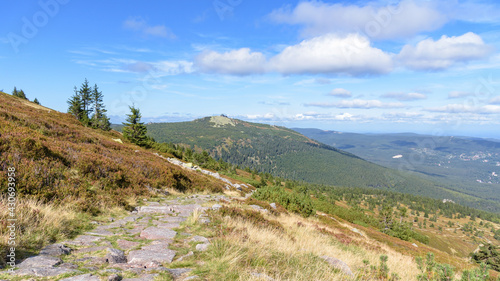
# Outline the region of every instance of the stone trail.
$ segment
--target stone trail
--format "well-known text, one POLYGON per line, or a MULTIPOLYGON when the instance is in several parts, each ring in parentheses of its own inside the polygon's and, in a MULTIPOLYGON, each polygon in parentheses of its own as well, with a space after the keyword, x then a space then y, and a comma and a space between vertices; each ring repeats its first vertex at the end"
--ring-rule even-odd
MULTIPOLYGON (((59 280, 66 281, 91 280, 100 281, 106 280, 115 281, 154 280, 162 272, 170 274, 174 280, 198 280, 197 276, 190 276, 191 268, 165 268, 164 266, 176 260, 182 260, 192 255, 192 251, 182 256, 178 255, 176 251, 169 248, 175 237, 179 234, 174 230, 197 209, 204 210, 201 204, 227 198, 223 196, 205 195, 196 195, 188 198, 171 200, 160 203, 156 202, 148 202, 125 217, 105 225, 99 225, 95 229, 68 241, 50 245, 41 250, 40 254, 26 259, 17 265, 17 269, 12 274, 24 280, 40 277, 51 279, 59 278, 63 274, 72 276, 59 280), (134 278, 124 278, 131 275, 134 278)), ((188 233, 182 233, 185 242, 197 243, 195 251, 205 251, 210 244, 210 240, 202 236, 193 236, 188 233)))

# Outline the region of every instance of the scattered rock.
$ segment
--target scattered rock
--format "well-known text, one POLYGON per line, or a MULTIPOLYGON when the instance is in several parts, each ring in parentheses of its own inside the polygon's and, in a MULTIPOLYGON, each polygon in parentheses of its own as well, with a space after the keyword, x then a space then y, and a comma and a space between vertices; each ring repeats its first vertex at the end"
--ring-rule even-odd
POLYGON ((70 254, 71 252, 71 248, 68 247, 63 244, 52 244, 45 247, 40 251, 40 255, 45 255, 58 257, 58 256, 70 254))
POLYGON ((191 251, 186 254, 187 255, 182 256, 178 259, 176 260, 180 262, 181 261, 188 257, 192 256, 195 254, 191 251))
POLYGON ((273 209, 277 209, 276 203, 270 203, 270 205, 273 209))
POLYGON ((194 280, 199 278, 199 276, 195 275, 194 276, 190 276, 183 279, 183 281, 194 280))
POLYGON ((190 240, 190 241, 199 242, 205 243, 209 243, 209 239, 205 238, 207 237, 199 236, 193 236, 190 240))
POLYGON ((221 208, 222 206, 219 204, 215 204, 211 207, 213 211, 214 210, 217 210, 221 208))
POLYGON ((145 265, 150 262, 155 261, 161 263, 165 262, 166 263, 171 263, 176 253, 175 251, 168 249, 156 248, 158 249, 151 248, 143 249, 139 250, 131 251, 128 255, 128 264, 145 265))
POLYGON ((338 269, 342 271, 345 274, 351 276, 353 276, 353 274, 349 266, 344 262, 336 258, 331 257, 327 256, 321 256, 322 260, 323 259, 333 267, 338 269))
POLYGON ((117 249, 111 248, 107 248, 107 253, 106 258, 108 262, 108 263, 113 264, 122 263, 126 263, 127 261, 127 259, 123 251, 117 249))
POLYGON ((204 244, 200 244, 196 245, 196 250, 199 251, 204 251, 208 250, 208 248, 210 244, 208 243, 202 243, 204 244))
POLYGON ((417 247, 418 247, 418 245, 414 243, 413 242, 412 246, 417 247))
POLYGON ((351 231, 360 235, 363 236, 363 233, 359 230, 356 228, 352 228, 351 231))

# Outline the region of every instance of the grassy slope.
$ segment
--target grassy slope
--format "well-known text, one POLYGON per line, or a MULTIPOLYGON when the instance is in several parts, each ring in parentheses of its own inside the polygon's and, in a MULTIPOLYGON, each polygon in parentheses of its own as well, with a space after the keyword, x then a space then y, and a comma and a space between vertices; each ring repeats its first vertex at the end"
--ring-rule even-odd
POLYGON ((168 142, 186 144, 197 149, 205 149, 211 151, 212 155, 222 158, 231 163, 249 167, 281 177, 323 184, 352 187, 371 187, 431 197, 439 199, 448 198, 469 206, 500 213, 500 203, 465 194, 460 190, 446 184, 437 184, 432 181, 408 172, 388 169, 361 159, 351 154, 317 142, 287 128, 246 122, 234 119, 227 119, 225 123, 218 123, 222 117, 218 117, 217 122, 211 122, 210 116, 190 122, 148 124, 148 133, 159 142, 168 142))
MULTIPOLYGON (((78 226, 68 221, 74 221, 78 214, 97 214, 104 210, 115 207, 128 208, 137 196, 149 195, 148 188, 167 188, 174 185, 195 190, 221 190, 223 185, 214 179, 195 173, 186 171, 158 157, 151 152, 128 143, 121 143, 114 140, 122 139, 121 134, 115 131, 104 132, 85 127, 70 115, 58 112, 0 92, 0 194, 6 195, 8 183, 7 170, 12 167, 16 170, 15 174, 18 203, 17 215, 24 217, 38 217, 36 224, 30 218, 19 222, 18 229, 24 229, 18 236, 18 250, 32 250, 46 243, 71 234, 77 230, 78 226), (50 214, 57 214, 59 209, 61 217, 57 223, 51 224, 50 214), (46 211, 39 204, 52 206, 46 211)), ((0 249, 5 250, 7 227, 0 227, 0 249)), ((0 218, 3 222, 8 215, 6 207, 0 209, 0 218)))

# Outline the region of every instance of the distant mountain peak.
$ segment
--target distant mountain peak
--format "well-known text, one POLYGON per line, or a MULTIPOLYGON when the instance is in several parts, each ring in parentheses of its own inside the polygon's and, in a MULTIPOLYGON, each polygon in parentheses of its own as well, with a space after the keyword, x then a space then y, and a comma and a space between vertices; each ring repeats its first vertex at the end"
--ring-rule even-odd
POLYGON ((213 127, 224 127, 229 125, 234 126, 236 126, 234 120, 224 115, 219 115, 221 116, 214 116, 210 117, 210 121, 208 122, 214 123, 213 127))

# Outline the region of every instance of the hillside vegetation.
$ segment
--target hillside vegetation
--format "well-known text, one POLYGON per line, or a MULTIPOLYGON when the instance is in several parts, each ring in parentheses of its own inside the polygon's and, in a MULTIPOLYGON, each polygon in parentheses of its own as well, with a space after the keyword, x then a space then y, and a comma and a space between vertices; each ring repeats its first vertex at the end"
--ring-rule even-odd
MULTIPOLYGON (((352 154, 318 142, 287 128, 276 126, 246 122, 221 116, 215 116, 195 120, 191 122, 167 123, 153 123, 147 125, 148 135, 154 138, 158 142, 182 144, 198 152, 206 150, 214 157, 230 163, 280 177, 314 183, 350 187, 367 187, 426 196, 438 199, 450 199, 456 202, 477 208, 494 212, 500 212, 500 203, 461 192, 448 185, 431 181, 407 172, 389 169, 366 161, 352 154)), ((121 126, 113 126, 119 130, 121 126)))
POLYGON ((452 136, 438 136, 411 134, 363 134, 347 133, 314 129, 293 129, 315 140, 344 149, 365 159, 384 166, 411 172, 448 186, 452 186, 454 190, 484 199, 500 202, 500 153, 500 141, 452 136))
MULTIPOLYGON (((121 134, 115 131, 104 131, 84 126, 69 114, 61 113, 17 97, 0 92, 0 193, 3 197, 0 211, 1 221, 5 223, 9 212, 5 204, 8 191, 9 171, 15 170, 14 177, 17 201, 16 216, 30 218, 18 222, 18 229, 25 229, 18 235, 18 250, 31 251, 48 242, 76 233, 85 221, 81 216, 77 221, 77 214, 97 215, 102 212, 114 208, 132 209, 137 197, 148 195, 152 191, 175 187, 185 190, 212 191, 222 191, 222 183, 193 172, 186 171, 176 166, 146 150, 123 141, 121 134), (50 213, 60 215, 57 223, 51 223, 50 213)), ((5 250, 7 227, 0 227, 0 249, 5 250)))

